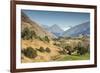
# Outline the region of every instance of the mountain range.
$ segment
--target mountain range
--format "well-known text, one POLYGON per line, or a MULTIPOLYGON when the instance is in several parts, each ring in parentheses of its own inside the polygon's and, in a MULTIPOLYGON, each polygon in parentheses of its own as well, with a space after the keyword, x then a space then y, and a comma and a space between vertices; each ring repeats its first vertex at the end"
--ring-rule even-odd
POLYGON ((71 29, 69 29, 65 31, 62 29, 56 24, 55 24, 51 26, 42 25, 42 27, 36 22, 32 20, 23 12, 21 13, 21 17, 22 23, 21 21, 22 27, 21 31, 22 30, 23 32, 23 29, 27 27, 28 28, 31 30, 35 31, 37 35, 41 37, 48 36, 50 38, 55 38, 60 36, 67 37, 76 37, 80 35, 90 35, 90 22, 89 21, 87 22, 82 23, 70 28, 71 29))
POLYGON ((47 28, 46 29, 50 32, 59 37, 60 36, 61 36, 64 31, 56 24, 52 25, 51 27, 47 28))
POLYGON ((90 35, 90 22, 89 21, 84 23, 83 23, 75 26, 64 32, 63 35, 64 37, 68 36, 69 37, 76 37, 80 35, 90 35))

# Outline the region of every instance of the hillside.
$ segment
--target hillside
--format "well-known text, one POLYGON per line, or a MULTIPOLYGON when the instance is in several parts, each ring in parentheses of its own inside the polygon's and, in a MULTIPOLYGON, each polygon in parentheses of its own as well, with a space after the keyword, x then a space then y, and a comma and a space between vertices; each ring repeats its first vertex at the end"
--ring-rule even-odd
MULTIPOLYGON (((59 51, 57 46, 53 45, 54 41, 52 41, 52 38, 56 37, 51 33, 47 31, 40 26, 36 22, 32 21, 31 21, 29 17, 27 17, 27 15, 22 12, 21 19, 22 23, 21 21, 22 32, 24 32, 24 34, 28 34, 23 36, 25 37, 23 38, 22 36, 21 42, 22 40, 21 45, 22 43, 22 49, 21 47, 22 52, 22 61, 23 63, 30 62, 36 62, 41 61, 42 58, 42 61, 48 61, 52 60, 54 56, 58 56, 59 55, 58 51, 59 51), (31 59, 33 58, 29 58, 23 54, 26 54, 24 53, 23 53, 28 47, 29 49, 29 47, 33 49, 34 50, 39 50, 37 53, 37 57, 34 59, 35 58, 31 59), (42 53, 40 48, 43 47, 42 51, 45 51, 47 47, 48 48, 49 48, 50 52, 49 54, 47 49, 47 52, 44 52, 42 53), (29 36, 32 34, 29 32, 33 31, 37 34, 33 35, 30 39, 28 36, 29 36), (25 30, 27 27, 27 31, 25 30), (49 38, 44 37, 46 36, 49 38), (26 36, 28 37, 26 38, 25 39, 26 36)), ((28 56, 30 53, 32 52, 28 53, 28 56)))
POLYGON ((57 37, 55 35, 47 31, 41 27, 40 28, 39 24, 34 21, 31 20, 26 14, 22 12, 21 15, 21 19, 22 23, 21 21, 22 28, 22 32, 24 28, 27 28, 34 31, 36 34, 37 35, 41 37, 48 36, 50 38, 52 38, 57 37))

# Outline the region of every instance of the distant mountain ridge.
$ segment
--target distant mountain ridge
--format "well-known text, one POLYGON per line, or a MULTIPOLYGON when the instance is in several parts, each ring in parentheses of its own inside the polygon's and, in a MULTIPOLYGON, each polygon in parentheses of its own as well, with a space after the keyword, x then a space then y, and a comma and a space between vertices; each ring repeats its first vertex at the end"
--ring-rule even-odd
POLYGON ((41 37, 48 36, 50 38, 55 38, 56 36, 51 33, 47 31, 43 28, 40 26, 39 25, 39 24, 34 21, 33 21, 23 12, 21 12, 21 22, 22 20, 21 25, 22 29, 20 30, 24 31, 22 30, 27 27, 28 28, 31 30, 33 30, 37 35, 41 37))
POLYGON ((45 29, 57 36, 61 36, 64 31, 56 24, 55 24, 50 27, 44 26, 45 29))
POLYGON ((63 35, 64 37, 68 36, 69 37, 76 37, 80 35, 90 35, 90 22, 89 21, 84 23, 83 23, 75 26, 64 32, 63 35))
POLYGON ((43 25, 44 26, 40 26, 37 22, 33 21, 23 12, 21 14, 21 18, 22 22, 21 23, 22 29, 20 30, 24 31, 22 30, 27 27, 28 28, 31 30, 34 30, 35 31, 37 35, 42 37, 47 36, 51 38, 55 38, 60 36, 67 37, 76 37, 80 35, 90 35, 90 22, 89 21, 75 26, 70 28, 71 29, 69 29, 65 31, 60 28, 57 24, 52 25, 51 27, 43 25))

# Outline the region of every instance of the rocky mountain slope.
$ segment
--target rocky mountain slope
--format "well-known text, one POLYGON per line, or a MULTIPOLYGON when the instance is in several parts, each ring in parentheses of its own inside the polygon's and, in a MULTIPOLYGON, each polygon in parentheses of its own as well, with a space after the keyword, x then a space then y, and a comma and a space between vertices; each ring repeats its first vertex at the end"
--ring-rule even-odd
POLYGON ((73 27, 63 33, 63 37, 64 36, 77 37, 77 36, 82 35, 89 35, 90 33, 90 22, 86 22, 81 24, 80 24, 73 27))

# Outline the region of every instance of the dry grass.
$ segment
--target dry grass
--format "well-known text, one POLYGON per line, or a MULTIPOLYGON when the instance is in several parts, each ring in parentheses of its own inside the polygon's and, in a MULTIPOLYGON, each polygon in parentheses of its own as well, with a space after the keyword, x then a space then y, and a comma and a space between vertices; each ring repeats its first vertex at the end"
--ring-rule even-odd
MULTIPOLYGON (((32 39, 34 40, 22 40, 22 49, 25 49, 30 46, 31 47, 36 50, 37 47, 38 49, 42 46, 45 50, 47 47, 50 48, 51 52, 49 53, 45 52, 41 52, 37 51, 38 56, 35 58, 31 59, 23 55, 22 54, 22 58, 21 62, 24 63, 39 62, 43 62, 54 61, 61 60, 59 61, 64 60, 65 60, 69 59, 69 61, 71 57, 73 60, 74 58, 75 57, 75 59, 86 59, 84 58, 85 56, 81 58, 82 57, 75 56, 69 56, 64 55, 64 56, 59 53, 58 50, 59 52, 62 48, 55 45, 54 44, 55 41, 51 40, 50 41, 49 43, 41 41, 37 39, 32 39)), ((67 45, 70 45, 73 49, 80 41, 83 45, 87 46, 88 43, 89 45, 89 40, 84 40, 86 41, 81 40, 77 40, 69 39, 70 40, 65 40, 61 42, 67 45)))
POLYGON ((38 61, 36 62, 43 61, 50 61, 52 56, 56 56, 59 55, 58 50, 59 50, 57 46, 55 46, 51 43, 48 43, 40 41, 36 39, 32 40, 34 41, 28 40, 22 40, 22 49, 24 49, 30 46, 35 49, 38 48, 42 47, 41 46, 45 49, 45 48, 49 47, 51 51, 50 53, 44 52, 42 53, 38 51, 37 53, 38 55, 35 59, 31 59, 24 56, 23 57, 22 62, 26 63, 27 62, 33 62, 38 61))

